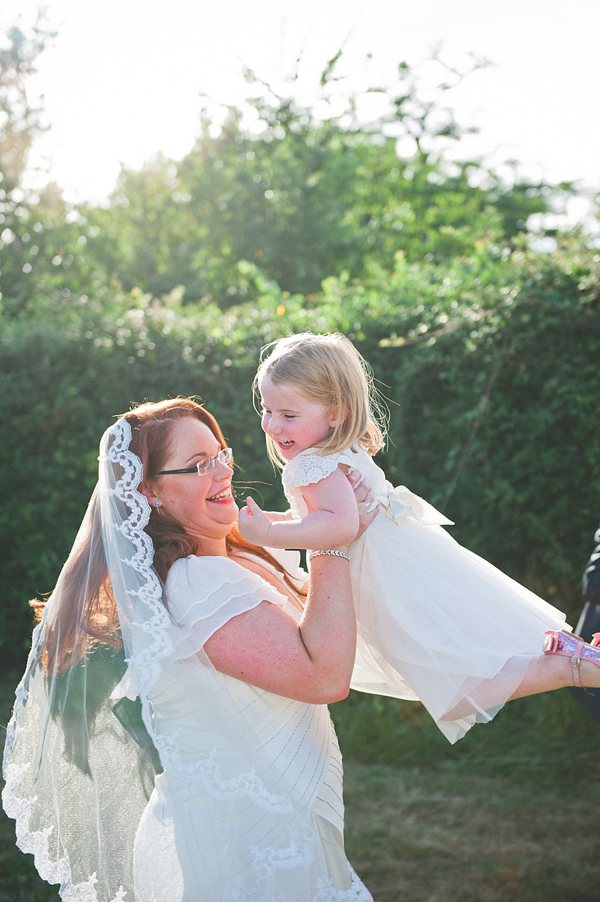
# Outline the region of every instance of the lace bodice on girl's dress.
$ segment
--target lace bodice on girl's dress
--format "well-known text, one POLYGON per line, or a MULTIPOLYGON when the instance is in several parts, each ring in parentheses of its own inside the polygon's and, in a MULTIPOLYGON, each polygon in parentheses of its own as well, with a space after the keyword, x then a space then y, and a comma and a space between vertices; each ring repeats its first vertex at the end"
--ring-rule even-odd
POLYGON ((358 625, 358 647, 352 687, 362 691, 422 701, 444 734, 454 743, 476 722, 490 720, 517 688, 532 657, 541 653, 545 630, 565 628, 563 614, 476 555, 459 545, 443 528, 452 522, 404 486, 394 487, 369 455, 359 448, 325 456, 313 447, 300 453, 285 465, 282 475, 284 490, 295 518, 303 518, 307 512, 301 487, 320 481, 340 466, 354 468, 368 479, 379 508, 379 516, 350 548, 352 585, 358 625))

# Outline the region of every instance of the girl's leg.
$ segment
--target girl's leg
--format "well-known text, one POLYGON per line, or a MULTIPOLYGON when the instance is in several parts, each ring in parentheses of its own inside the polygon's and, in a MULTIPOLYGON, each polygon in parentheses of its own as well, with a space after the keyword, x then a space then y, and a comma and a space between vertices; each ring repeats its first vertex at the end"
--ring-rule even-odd
MULTIPOLYGON (((543 654, 532 659, 519 686, 510 698, 515 699, 573 685, 573 677, 571 664, 569 658, 543 654)), ((581 671, 581 681, 586 688, 600 688, 600 668, 588 661, 582 661, 580 665, 581 671)))
MULTIPOLYGON (((579 659, 578 669, 573 667, 570 654, 543 653, 532 658, 519 685, 509 697, 510 700, 576 685, 574 678, 578 671, 582 686, 589 689, 600 688, 600 665, 583 657, 579 659)), ((494 696, 493 688, 496 683, 501 692, 501 683, 504 679, 504 675, 501 671, 497 676, 483 682, 469 695, 485 708, 491 707, 490 701, 494 696)), ((444 716, 442 720, 455 720, 472 713, 472 707, 468 700, 464 699, 453 708, 444 716)), ((594 648, 595 657, 600 663, 600 648, 594 648)))
POLYGON ((563 631, 548 631, 544 644, 544 654, 532 659, 523 679, 511 698, 516 698, 570 685, 579 687, 600 688, 600 648, 595 644, 600 634, 595 634, 592 646, 576 635, 563 631))

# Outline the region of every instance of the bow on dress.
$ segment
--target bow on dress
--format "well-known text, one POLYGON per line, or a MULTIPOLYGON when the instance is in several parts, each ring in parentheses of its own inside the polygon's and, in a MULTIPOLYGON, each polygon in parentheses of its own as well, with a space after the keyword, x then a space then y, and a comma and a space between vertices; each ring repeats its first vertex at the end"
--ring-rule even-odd
POLYGON ((375 500, 385 513, 388 518, 400 525, 407 517, 411 516, 423 525, 429 526, 438 525, 454 525, 452 521, 447 518, 430 504, 419 496, 413 493, 404 486, 399 486, 390 489, 386 494, 375 494, 375 500))

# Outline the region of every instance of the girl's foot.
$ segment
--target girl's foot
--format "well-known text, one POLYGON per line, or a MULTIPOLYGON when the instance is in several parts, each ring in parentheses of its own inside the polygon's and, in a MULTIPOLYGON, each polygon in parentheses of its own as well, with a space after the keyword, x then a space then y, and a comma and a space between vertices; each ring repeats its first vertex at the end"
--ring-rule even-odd
POLYGON ((586 643, 582 638, 566 631, 546 631, 543 649, 544 654, 551 654, 569 657, 572 671, 572 677, 573 685, 579 688, 584 688, 581 678, 581 666, 584 661, 591 663, 600 668, 600 633, 596 633, 591 644, 586 643))

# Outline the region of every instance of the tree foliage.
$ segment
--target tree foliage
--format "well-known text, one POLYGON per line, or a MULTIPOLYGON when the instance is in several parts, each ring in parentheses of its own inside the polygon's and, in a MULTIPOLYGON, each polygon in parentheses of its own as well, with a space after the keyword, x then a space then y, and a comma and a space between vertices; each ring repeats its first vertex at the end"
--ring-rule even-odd
MULTIPOLYGON (((90 249, 129 291, 133 286, 160 296, 182 285, 187 302, 209 297, 224 307, 240 300, 230 274, 239 259, 254 263, 289 293, 315 294, 326 277, 345 273, 359 278, 373 262, 389 268, 399 250, 409 259, 445 260, 472 250, 476 235, 511 239, 525 228, 530 214, 548 210, 548 186, 516 181, 506 184, 478 160, 450 161, 444 148, 459 141, 464 131, 442 101, 451 84, 444 80, 430 101, 421 101, 415 72, 403 62, 393 83, 348 98, 342 109, 333 91, 335 59, 322 76, 323 95, 316 111, 301 105, 291 96, 279 96, 248 71, 248 95, 245 111, 230 106, 218 129, 213 117, 205 112, 195 148, 180 162, 158 157, 139 171, 123 170, 109 208, 85 210, 85 219, 98 233, 90 249), (358 111, 377 94, 380 112, 367 120, 358 111), (408 139, 412 147, 408 155, 398 155, 399 143, 408 139)), ((438 60, 439 78, 449 73, 438 60)))
MULTIPOLYGON (((82 296, 70 304, 43 310, 36 318, 4 320, 1 331, 0 412, 5 428, 0 457, 1 490, 12 502, 0 510, 0 542, 6 601, 1 617, 13 619, 17 609, 26 634, 26 597, 50 589, 71 543, 95 479, 98 439, 112 418, 136 402, 181 394, 199 394, 219 419, 236 453, 236 481, 243 498, 248 488, 271 507, 283 504, 279 481, 267 461, 259 421, 253 409, 250 386, 262 345, 292 331, 344 331, 371 363, 392 410, 389 443, 381 461, 394 483, 405 483, 443 509, 457 524, 453 531, 460 540, 524 582, 553 597, 558 592, 575 592, 600 508, 600 445, 595 415, 600 379, 597 366, 600 350, 599 255, 582 240, 571 239, 550 255, 518 247, 483 246, 470 257, 444 264, 409 262, 400 256, 391 274, 373 265, 363 281, 330 278, 315 301, 288 295, 249 264, 239 264, 237 279, 255 299, 222 311, 212 303, 184 305, 178 293, 158 300, 135 289, 127 294, 114 288, 96 297, 82 296)), ((0 622, 0 639, 8 639, 0 622)))
POLYGON ((91 289, 97 284, 94 272, 98 267, 85 254, 86 235, 80 220, 65 203, 57 186, 51 183, 39 191, 26 187, 26 178, 29 152, 35 140, 45 129, 41 100, 30 97, 29 78, 36 70, 37 58, 54 36, 41 13, 28 34, 15 26, 9 30, 4 44, 0 45, 0 306, 5 316, 14 317, 35 316, 51 295, 55 305, 60 297, 67 302, 72 293, 84 285, 91 289))
POLYGON ((34 139, 44 128, 42 120, 43 108, 40 101, 31 100, 29 89, 30 76, 36 71, 36 60, 52 35, 44 23, 44 16, 40 13, 29 35, 16 26, 8 30, 5 43, 0 44, 0 168, 4 190, 9 192, 20 186, 22 177, 26 169, 28 154, 34 139))
MULTIPOLYGON (((342 110, 333 103, 334 60, 323 75, 324 100, 331 112, 313 111, 276 95, 249 74, 254 91, 244 112, 230 109, 218 130, 206 115, 195 149, 180 162, 159 158, 137 172, 124 171, 108 206, 68 208, 54 186, 38 194, 27 193, 0 156, 4 183, 0 245, 0 414, 3 424, 0 458, 0 557, 4 603, 0 611, 0 642, 5 662, 20 661, 30 634, 27 598, 49 591, 68 552, 95 480, 98 440, 113 417, 145 399, 195 394, 217 415, 236 454, 236 483, 242 498, 250 490, 269 507, 284 504, 278 478, 268 462, 250 388, 262 346, 282 335, 301 330, 345 332, 371 363, 391 410, 389 445, 381 460, 391 479, 430 499, 457 522, 453 533, 467 545, 547 596, 574 596, 600 510, 600 441, 596 424, 600 331, 598 251, 584 235, 561 236, 555 253, 532 251, 523 232, 529 213, 545 209, 558 194, 545 186, 505 184, 478 161, 453 162, 446 151, 462 134, 451 113, 438 100, 422 100, 411 69, 400 65, 396 84, 374 92, 385 104, 369 122, 359 115, 360 98, 351 98, 342 110), (399 155, 398 142, 408 135, 415 145, 410 155, 399 155)), ((32 141, 37 127, 5 74, 0 101, 11 110, 0 129, 21 125, 32 141)), ((30 71, 40 46, 14 36, 11 52, 24 62, 9 77, 30 71)))

